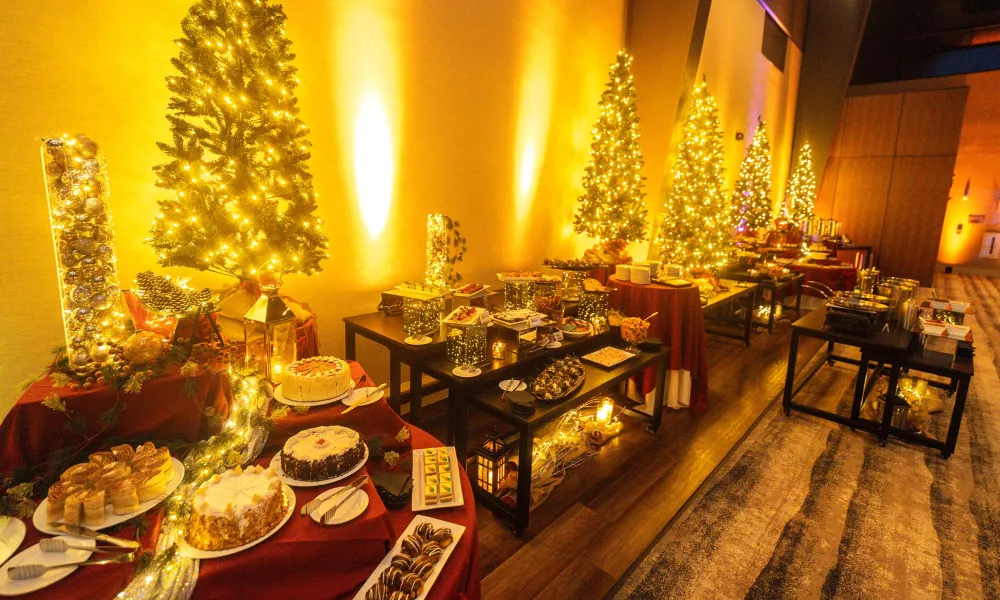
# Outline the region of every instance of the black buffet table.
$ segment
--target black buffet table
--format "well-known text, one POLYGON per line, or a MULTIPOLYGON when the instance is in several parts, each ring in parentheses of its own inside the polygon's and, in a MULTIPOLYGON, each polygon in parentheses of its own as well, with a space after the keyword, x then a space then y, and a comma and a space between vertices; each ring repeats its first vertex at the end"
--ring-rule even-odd
POLYGON ((967 398, 969 385, 974 372, 972 358, 925 349, 920 339, 920 335, 893 325, 888 331, 876 330, 861 335, 831 329, 825 326, 826 307, 820 307, 792 324, 792 333, 783 399, 783 405, 786 416, 795 410, 878 435, 880 443, 884 446, 890 436, 909 442, 940 450, 943 457, 948 459, 954 451, 967 398), (920 372, 947 378, 951 381, 946 384, 930 381, 929 385, 955 392, 955 403, 951 415, 946 439, 942 441, 922 434, 910 432, 891 425, 892 410, 891 402, 884 408, 881 422, 861 418, 861 407, 878 377, 887 369, 889 378, 886 399, 895 398, 899 380, 904 370, 920 372), (850 417, 794 402, 794 397, 825 363, 841 362, 857 366, 858 372, 850 417), (825 360, 817 362, 795 385, 795 370, 800 337, 810 337, 827 341, 825 360), (835 354, 836 343, 857 348, 862 352, 860 360, 835 354), (874 370, 869 374, 872 363, 876 363, 874 370))
POLYGON ((661 421, 665 375, 669 353, 668 347, 655 352, 643 352, 613 368, 607 369, 584 362, 585 378, 581 388, 566 398, 552 402, 536 401, 534 414, 524 416, 513 413, 498 384, 502 379, 515 378, 530 381, 553 359, 568 354, 582 355, 609 345, 623 345, 611 332, 574 340, 564 339, 560 348, 493 361, 483 367, 480 375, 469 378, 458 377, 452 371, 457 366, 442 354, 423 360, 423 370, 435 378, 447 384, 449 391, 449 442, 454 442, 460 461, 465 465, 468 433, 468 407, 474 407, 513 427, 518 432, 518 484, 515 507, 511 508, 497 497, 473 486, 478 498, 493 509, 511 519, 516 533, 521 534, 529 522, 533 443, 536 431, 590 400, 606 395, 627 408, 629 404, 623 396, 615 393, 618 387, 631 377, 642 375, 648 367, 657 366, 657 384, 652 415, 633 411, 629 413, 649 422, 648 432, 655 433, 661 421))

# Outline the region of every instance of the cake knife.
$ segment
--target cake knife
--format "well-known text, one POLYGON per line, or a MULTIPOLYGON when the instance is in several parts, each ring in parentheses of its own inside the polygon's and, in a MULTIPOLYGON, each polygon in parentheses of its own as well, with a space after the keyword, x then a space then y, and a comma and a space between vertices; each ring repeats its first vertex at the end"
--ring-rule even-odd
POLYGON ((329 519, 332 519, 338 509, 348 500, 369 480, 369 476, 365 475, 345 493, 344 497, 331 508, 324 513, 321 519, 322 524, 328 524, 329 519))
MULTIPOLYGON (((300 510, 300 516, 307 516, 319 508, 323 502, 326 502, 331 496, 322 497, 322 495, 306 503, 300 510)), ((340 488, 343 490, 350 489, 353 494, 353 490, 366 482, 368 477, 367 475, 362 475, 352 482, 345 488, 340 488)))
POLYGON ((122 547, 133 548, 141 547, 139 543, 134 541, 115 537, 104 534, 92 529, 76 525, 62 524, 53 526, 53 528, 62 532, 82 537, 92 538, 96 540, 108 542, 122 547))

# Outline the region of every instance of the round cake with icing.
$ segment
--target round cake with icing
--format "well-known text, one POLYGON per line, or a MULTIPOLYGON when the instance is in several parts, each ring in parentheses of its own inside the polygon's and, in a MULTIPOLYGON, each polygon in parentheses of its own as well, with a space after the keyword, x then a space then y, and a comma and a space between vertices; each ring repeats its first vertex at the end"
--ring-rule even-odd
POLYGON ((195 491, 192 502, 190 519, 186 536, 188 543, 195 548, 212 551, 233 548, 247 544, 264 536, 279 523, 288 510, 287 500, 283 492, 282 483, 275 471, 258 466, 253 466, 244 470, 239 467, 213 476, 195 491))
POLYGON ((284 398, 295 401, 308 402, 324 400, 336 397, 350 390, 353 385, 349 364, 344 360, 329 356, 317 356, 295 361, 287 366, 282 374, 281 388, 284 398))
POLYGON ((284 445, 281 454, 281 467, 284 474, 290 478, 302 481, 318 481, 341 476, 357 466, 364 456, 365 446, 361 436, 354 430, 339 426, 324 426, 303 431, 289 438, 284 445))

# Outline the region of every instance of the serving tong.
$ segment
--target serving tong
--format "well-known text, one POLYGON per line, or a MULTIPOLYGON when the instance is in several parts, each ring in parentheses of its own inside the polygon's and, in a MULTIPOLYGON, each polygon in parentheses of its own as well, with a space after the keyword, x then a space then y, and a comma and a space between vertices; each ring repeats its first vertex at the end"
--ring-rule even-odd
MULTIPOLYGON (((21 580, 34 579, 40 577, 49 571, 69 567, 92 566, 111 564, 129 563, 134 562, 136 555, 134 551, 129 552, 117 553, 110 557, 97 560, 90 560, 73 563, 68 563, 57 565, 52 565, 32 564, 12 566, 7 569, 7 576, 13 580, 21 580)), ((89 551, 93 548, 87 548, 89 551)))

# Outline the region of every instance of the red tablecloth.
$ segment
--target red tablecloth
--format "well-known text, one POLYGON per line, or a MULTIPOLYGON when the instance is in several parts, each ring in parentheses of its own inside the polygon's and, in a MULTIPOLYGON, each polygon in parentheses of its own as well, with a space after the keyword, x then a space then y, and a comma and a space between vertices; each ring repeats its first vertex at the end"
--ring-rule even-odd
POLYGON ((87 436, 95 435, 95 439, 84 451, 93 451, 109 438, 197 441, 207 436, 204 408, 211 407, 221 416, 227 415, 231 392, 228 375, 202 371, 197 377, 197 391, 193 397, 184 393, 184 377, 178 373, 178 367, 172 365, 165 376, 146 381, 140 394, 117 393, 106 386, 95 387, 88 390, 54 386, 50 377, 46 376, 32 384, 20 397, 0 425, 0 473, 8 473, 20 467, 37 466, 47 461, 54 450, 83 442, 84 437, 68 431, 66 416, 43 405, 42 401, 52 393, 57 394, 64 402, 68 410, 85 418, 88 424, 87 436), (125 407, 112 428, 102 432, 99 417, 120 400, 125 407))
MULTIPOLYGON (((616 290, 611 293, 611 303, 629 316, 644 317, 659 312, 651 321, 649 337, 657 337, 670 348, 669 370, 686 370, 690 372, 692 381, 690 407, 697 412, 707 410, 708 384, 708 372, 706 338, 702 307, 697 287, 693 285, 685 288, 672 288, 658 284, 640 285, 629 282, 619 281, 612 275, 608 284, 616 290)), ((655 383, 655 374, 651 369, 646 372, 643 392, 648 392, 655 383)))
MULTIPOLYGON (((857 278, 857 269, 850 265, 823 265, 801 264, 792 264, 788 266, 792 271, 804 274, 803 283, 815 281, 826 285, 835 291, 844 291, 851 290, 856 286, 857 278)), ((803 290, 803 295, 821 296, 816 292, 807 288, 803 290)))
MULTIPOLYGON (((408 507, 390 512, 384 506, 370 482, 365 486, 370 502, 365 514, 350 523, 338 526, 320 526, 307 517, 299 517, 297 512, 279 532, 254 548, 229 557, 201 561, 194 598, 216 600, 287 597, 291 598, 332 599, 351 598, 415 515, 408 507)), ((374 404, 359 408, 343 417, 344 406, 340 403, 312 408, 304 415, 295 413, 280 422, 268 441, 268 448, 257 462, 264 465, 288 436, 300 430, 322 424, 342 424, 354 427, 366 438, 388 434, 388 445, 400 452, 405 462, 409 448, 441 447, 441 443, 427 433, 403 422, 383 399, 374 404), (396 440, 395 436, 404 427, 408 427, 409 439, 396 440)), ((473 493, 464 469, 459 469, 466 504, 461 507, 433 511, 433 517, 467 527, 466 531, 428 596, 428 600, 449 600, 462 597, 475 600, 480 597, 477 520, 473 493)), ((24 597, 29 600, 45 598, 111 600, 131 578, 131 567, 115 565, 79 571, 47 589, 24 597)), ((142 540, 146 547, 152 548, 162 515, 161 511, 152 511, 147 518, 151 529, 142 540)), ((296 507, 300 507, 330 486, 296 489, 296 507)), ((28 522, 28 535, 21 549, 37 542, 39 535, 28 522)), ((384 462, 371 456, 365 469, 384 469, 384 462)), ((358 380, 364 373, 358 364, 352 362, 352 374, 358 380)))

